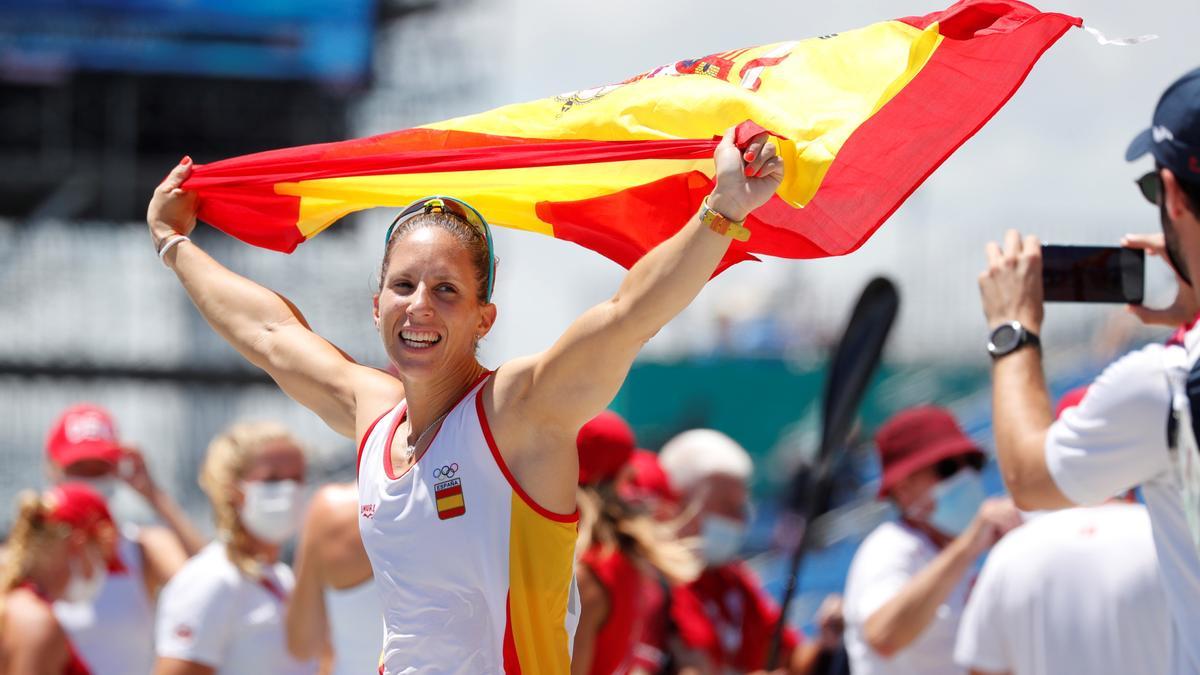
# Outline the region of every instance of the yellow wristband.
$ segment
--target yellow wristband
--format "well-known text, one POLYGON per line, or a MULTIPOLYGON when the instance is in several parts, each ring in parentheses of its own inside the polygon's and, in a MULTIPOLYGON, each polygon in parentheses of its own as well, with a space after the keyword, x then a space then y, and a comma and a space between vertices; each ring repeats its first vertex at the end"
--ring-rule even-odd
POLYGON ((709 206, 708 199, 706 196, 700 210, 699 216, 701 223, 713 231, 738 241, 745 242, 750 238, 751 232, 743 226, 744 221, 734 221, 716 211, 709 206))

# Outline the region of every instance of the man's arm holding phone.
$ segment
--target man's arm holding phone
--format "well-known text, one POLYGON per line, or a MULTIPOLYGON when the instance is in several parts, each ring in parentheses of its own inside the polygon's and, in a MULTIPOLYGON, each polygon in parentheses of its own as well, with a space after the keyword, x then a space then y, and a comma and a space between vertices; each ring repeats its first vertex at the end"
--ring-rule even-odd
MULTIPOLYGON (((1044 376, 1040 349, 1024 347, 995 360, 993 368, 993 420, 997 454, 1003 479, 1018 508, 1025 510, 1055 509, 1074 505, 1061 492, 1051 475, 1045 459, 1046 434, 1053 420, 1049 395, 1044 376)), ((1044 314, 1041 245, 1036 236, 1022 237, 1015 229, 1006 233, 1003 248, 991 241, 987 246, 988 267, 979 277, 981 299, 989 330, 1002 324, 1015 321, 1034 334, 1040 334, 1044 314)))

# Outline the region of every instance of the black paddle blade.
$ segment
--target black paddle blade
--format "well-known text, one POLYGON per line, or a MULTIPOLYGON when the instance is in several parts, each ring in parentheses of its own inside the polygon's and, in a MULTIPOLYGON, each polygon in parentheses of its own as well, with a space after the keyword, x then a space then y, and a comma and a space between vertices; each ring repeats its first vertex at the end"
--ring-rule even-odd
POLYGON ((833 452, 845 443, 868 385, 881 359, 883 349, 898 312, 899 296, 895 285, 884 277, 875 277, 865 288, 856 305, 833 355, 826 381, 823 415, 823 426, 819 459, 820 464, 833 452))
POLYGON ((792 600, 798 588, 798 576, 803 557, 813 540, 813 530, 807 526, 828 510, 832 483, 832 469, 839 453, 844 446, 867 388, 882 356, 882 352, 899 309, 899 296, 893 282, 878 276, 866 286, 855 307, 834 352, 827 376, 823 407, 821 444, 815 463, 800 470, 794 478, 789 503, 798 512, 803 530, 799 540, 792 548, 786 586, 781 603, 781 611, 768 652, 768 670, 774 670, 780 661, 783 630, 792 600))

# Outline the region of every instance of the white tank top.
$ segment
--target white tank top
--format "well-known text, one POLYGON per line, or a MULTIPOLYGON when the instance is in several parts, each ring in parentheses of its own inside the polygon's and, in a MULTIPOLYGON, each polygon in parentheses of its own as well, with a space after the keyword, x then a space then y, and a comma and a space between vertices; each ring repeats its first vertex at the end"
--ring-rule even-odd
POLYGON ((125 569, 120 572, 110 571, 100 593, 91 604, 60 601, 54 602, 54 612, 80 657, 87 665, 93 675, 150 675, 154 664, 154 610, 145 588, 142 555, 136 527, 126 526, 121 529, 117 547, 119 559, 125 569))
POLYGON ((367 675, 378 670, 380 649, 383 641, 382 605, 373 580, 369 580, 357 586, 341 590, 329 588, 324 594, 334 654, 333 675, 367 675))
POLYGON ((403 475, 393 477, 388 449, 407 408, 404 401, 378 419, 364 436, 359 454, 360 531, 383 606, 385 630, 382 663, 385 675, 567 674, 570 670, 570 650, 580 606, 574 581, 573 562, 578 514, 556 515, 537 505, 515 482, 496 447, 482 407, 483 376, 449 412, 420 460, 403 475))

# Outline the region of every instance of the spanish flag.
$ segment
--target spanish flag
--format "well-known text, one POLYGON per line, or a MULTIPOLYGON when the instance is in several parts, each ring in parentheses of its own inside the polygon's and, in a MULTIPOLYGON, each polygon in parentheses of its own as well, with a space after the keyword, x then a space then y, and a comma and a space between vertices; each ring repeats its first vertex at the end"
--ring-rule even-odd
POLYGON ((739 140, 768 129, 786 165, 786 179, 773 198, 749 217, 750 240, 733 244, 721 267, 762 254, 790 258, 834 256, 854 252, 953 151, 983 126, 1015 92, 1041 55, 1081 19, 1038 10, 1017 0, 962 0, 943 12, 882 22, 848 32, 717 53, 667 64, 619 82, 374 137, 265 152, 198 166, 183 187, 199 193, 201 220, 253 245, 289 252, 348 213, 376 206, 397 208, 430 194, 449 194, 475 205, 493 224, 540 233, 580 244, 627 267, 686 223, 713 185, 713 154, 720 133, 737 124, 739 140))

